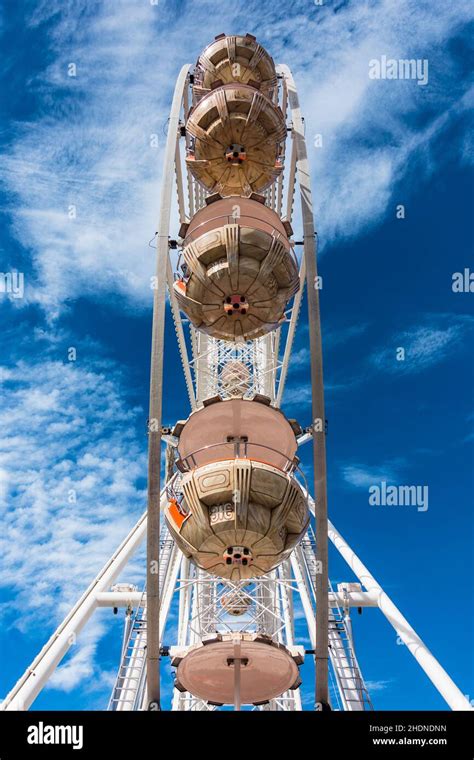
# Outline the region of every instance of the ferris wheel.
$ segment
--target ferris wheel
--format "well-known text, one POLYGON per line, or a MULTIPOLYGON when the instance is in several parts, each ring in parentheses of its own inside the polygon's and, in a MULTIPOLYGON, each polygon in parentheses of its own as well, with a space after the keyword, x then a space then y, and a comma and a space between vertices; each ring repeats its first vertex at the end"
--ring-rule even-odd
POLYGON ((315 692, 310 709, 358 711, 374 709, 355 651, 350 610, 364 607, 380 609, 452 710, 469 710, 469 703, 365 566, 328 519, 326 477, 326 439, 316 238, 303 117, 293 76, 286 65, 277 65, 252 35, 228 36, 222 33, 201 53, 195 66, 183 65, 177 79, 168 123, 157 234, 150 379, 148 503, 146 511, 3 702, 2 710, 28 709, 91 615, 101 606, 126 609, 121 657, 108 709, 118 711, 162 709, 163 662, 174 673, 172 711, 242 710, 302 711, 301 684, 315 692), (308 313, 312 422, 308 428, 285 414, 282 402, 305 289, 308 313), (164 426, 163 389, 172 379, 164 375, 165 320, 173 320, 189 402, 188 418, 164 426), (147 545, 146 584, 143 588, 115 581, 144 539, 147 545), (328 573, 328 541, 346 560, 356 580, 332 586, 328 573), (311 479, 302 469, 298 449, 309 444, 313 450, 311 479), (178 626, 170 627, 170 609, 177 608, 178 626), (295 609, 302 610, 302 622, 295 626, 295 609), (164 479, 161 472, 164 442, 166 457, 164 479))

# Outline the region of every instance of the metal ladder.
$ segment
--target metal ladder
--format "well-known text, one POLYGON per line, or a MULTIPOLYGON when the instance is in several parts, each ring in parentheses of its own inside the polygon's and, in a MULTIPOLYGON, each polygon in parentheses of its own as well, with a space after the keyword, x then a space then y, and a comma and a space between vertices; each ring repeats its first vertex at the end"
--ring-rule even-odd
MULTIPOLYGON (((132 711, 141 709, 146 681, 146 653, 147 631, 146 604, 146 589, 144 589, 138 606, 133 615, 122 651, 121 662, 107 709, 111 711, 132 711)), ((170 536, 167 527, 163 524, 160 541, 160 559, 159 582, 160 588, 163 589, 165 580, 169 565, 174 542, 170 536)))
POLYGON ((128 636, 123 648, 121 662, 112 694, 108 706, 108 711, 127 710, 136 710, 142 683, 144 678, 146 657, 146 593, 144 589, 138 606, 133 615, 129 629, 128 636))
MULTIPOLYGON (((356 657, 351 634, 345 617, 338 604, 334 603, 329 607, 328 626, 329 648, 329 655, 345 711, 355 711, 372 710, 373 706, 356 657)), ((314 588, 316 580, 315 537, 311 527, 301 542, 301 546, 308 576, 314 588)), ((334 594, 330 580, 329 582, 328 592, 334 594)))
MULTIPOLYGON (((356 657, 351 634, 345 617, 339 606, 337 605, 329 608, 329 616, 328 627, 331 662, 333 666, 341 695, 346 710, 353 711, 372 710, 373 706, 356 657)), ((330 580, 329 589, 330 593, 334 593, 330 580)))

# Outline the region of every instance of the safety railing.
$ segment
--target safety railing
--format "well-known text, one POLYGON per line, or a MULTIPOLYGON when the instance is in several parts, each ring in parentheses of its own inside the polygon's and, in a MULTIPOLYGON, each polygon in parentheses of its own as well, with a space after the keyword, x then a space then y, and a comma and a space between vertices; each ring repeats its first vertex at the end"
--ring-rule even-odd
POLYGON ((290 458, 283 452, 268 445, 240 439, 210 444, 199 448, 182 457, 176 461, 176 467, 180 472, 185 473, 202 466, 218 461, 227 461, 235 459, 244 459, 253 460, 274 467, 282 472, 298 479, 297 475, 302 479, 305 492, 307 492, 307 483, 305 475, 299 466, 298 457, 290 458), (214 460, 198 455, 216 453, 219 449, 219 455, 214 460), (275 456, 284 462, 282 467, 271 461, 275 456), (229 451, 229 456, 222 455, 229 451))
MULTIPOLYGON (((202 233, 198 231, 204 226, 207 226, 214 222, 221 221, 221 225, 238 223, 241 226, 249 226, 255 229, 266 232, 278 241, 282 241, 289 253, 295 266, 298 267, 298 263, 292 243, 287 235, 276 230, 275 226, 260 217, 249 214, 243 214, 238 216, 233 214, 221 214, 207 218, 197 226, 193 228, 191 232, 184 237, 183 248, 200 237, 202 233), (255 226, 254 222, 258 222, 259 227, 255 226)), ((236 195, 236 206, 240 198, 236 195)))

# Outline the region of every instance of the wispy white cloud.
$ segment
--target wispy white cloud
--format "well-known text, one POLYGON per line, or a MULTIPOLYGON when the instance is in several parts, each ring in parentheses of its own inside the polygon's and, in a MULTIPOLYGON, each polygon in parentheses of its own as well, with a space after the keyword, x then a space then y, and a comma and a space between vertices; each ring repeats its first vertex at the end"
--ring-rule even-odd
MULTIPOLYGON (((421 317, 419 322, 400 332, 388 335, 384 345, 380 345, 374 350, 361 357, 359 364, 353 368, 354 374, 349 377, 346 370, 340 382, 337 376, 330 380, 326 380, 324 385, 325 395, 338 394, 358 387, 384 374, 389 375, 402 374, 407 376, 415 374, 441 363, 467 345, 469 337, 474 329, 474 318, 463 314, 426 314, 421 317), (400 354, 399 349, 403 349, 405 354, 400 354)), ((293 383, 285 389, 282 405, 293 413, 298 408, 304 408, 305 413, 312 402, 311 386, 309 381, 293 383)), ((327 334, 328 347, 337 349, 351 340, 363 335, 369 326, 362 324, 339 329, 329 330, 327 334)), ((296 360, 296 368, 310 367, 310 359, 309 350, 304 347, 295 352, 296 360)))
MULTIPOLYGON (((404 203, 407 197, 406 187, 401 198, 392 198, 395 185, 416 165, 418 182, 422 175, 429 176, 437 164, 432 149, 435 141, 458 115, 468 112, 472 98, 467 84, 463 84, 456 58, 450 54, 448 41, 470 22, 472 15, 471 5, 463 0, 455 5, 439 4, 434 14, 432 4, 421 2, 386 0, 376 3, 347 3, 336 12, 319 13, 308 19, 304 13, 281 21, 272 34, 272 41, 282 35, 291 39, 291 50, 285 51, 296 73, 304 109, 310 148, 310 159, 317 182, 315 198, 322 247, 334 240, 356 236, 369 227, 380 222, 389 209, 389 203, 404 203), (430 80, 426 87, 419 87, 414 81, 370 80, 368 76, 369 61, 382 55, 395 58, 429 58, 430 80), (322 147, 311 148, 311 139, 320 134, 323 141, 322 147)), ((460 160, 473 160, 460 144, 460 160)))
MULTIPOLYGON (((0 452, 2 532, 0 536, 1 584, 8 592, 9 600, 2 605, 3 627, 15 626, 27 637, 29 630, 41 628, 47 637, 68 611, 124 537, 144 508, 146 496, 142 481, 146 468, 144 445, 135 432, 135 425, 143 410, 129 406, 123 392, 123 378, 113 362, 97 361, 84 366, 79 363, 46 360, 21 362, 1 373, 3 402, 0 414, 0 452)), ((98 640, 104 634, 101 621, 94 621, 81 635, 69 661, 57 673, 52 686, 68 691, 91 674, 98 640)), ((143 572, 133 561, 127 571, 127 580, 137 582, 143 572)))
POLYGON ((380 371, 392 373, 414 374, 442 362, 461 346, 472 332, 474 328, 474 319, 467 315, 442 315, 427 316, 422 323, 396 335, 390 340, 390 345, 382 348, 373 353, 369 360, 372 367, 380 371))
POLYGON ((297 367, 308 365, 309 367, 310 355, 309 348, 303 347, 292 351, 290 368, 293 369, 297 367))
POLYGON ((399 460, 393 460, 380 465, 372 466, 357 463, 345 465, 341 469, 342 477, 348 484, 357 488, 368 488, 374 484, 383 481, 390 483, 396 482, 398 473, 403 463, 399 460))
MULTIPOLYGON (((330 327, 323 330, 323 346, 325 350, 331 350, 349 342, 363 335, 369 327, 368 323, 362 323, 340 327, 330 327)), ((299 366, 307 364, 309 367, 310 355, 309 348, 303 346, 302 348, 293 351, 291 357, 291 369, 294 365, 299 366)), ((305 323, 300 326, 300 333, 308 334, 308 324, 305 323)))
POLYGON ((393 678, 388 680, 370 680, 365 682, 367 688, 369 693, 374 692, 380 691, 388 689, 393 682, 393 678))
POLYGON ((18 136, 4 160, 2 176, 15 208, 12 212, 15 232, 22 243, 33 251, 36 279, 27 281, 27 302, 40 301, 52 316, 66 299, 82 296, 97 300, 106 292, 121 295, 127 303, 143 305, 150 302, 150 276, 154 268, 153 252, 147 245, 155 230, 160 169, 166 119, 165 99, 170 96, 165 62, 157 65, 155 41, 157 8, 149 3, 115 3, 94 4, 85 2, 77 6, 42 4, 31 19, 33 26, 42 23, 48 18, 51 25, 50 39, 55 54, 47 70, 38 73, 30 85, 49 105, 47 115, 17 126, 18 136), (151 147, 151 134, 159 134, 159 148, 151 147), (69 63, 76 65, 76 77, 67 76, 69 63))
MULTIPOLYGON (((104 633, 105 627, 104 621, 95 616, 89 623, 73 645, 65 662, 58 667, 47 684, 47 688, 70 693, 79 686, 84 684, 88 692, 101 692, 105 689, 111 691, 115 680, 116 671, 103 670, 96 658, 98 644, 104 633)), ((104 710, 104 703, 100 706, 104 710)))

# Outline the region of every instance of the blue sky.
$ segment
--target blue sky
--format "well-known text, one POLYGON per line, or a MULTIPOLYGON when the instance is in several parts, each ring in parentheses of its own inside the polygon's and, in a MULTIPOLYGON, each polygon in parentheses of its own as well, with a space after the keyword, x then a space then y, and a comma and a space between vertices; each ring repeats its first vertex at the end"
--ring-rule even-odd
MULTIPOLYGON (((243 2, 112 0, 100 1, 6 3, 0 18, 3 45, 0 270, 24 272, 24 298, 0 294, 2 399, 0 433, 0 469, 2 614, 0 696, 5 694, 146 506, 146 434, 153 251, 147 244, 156 230, 162 151, 174 79, 183 63, 193 63, 204 46, 219 32, 254 32, 276 60, 292 67, 304 110, 320 246, 321 297, 327 413, 330 517, 464 692, 474 698, 472 658, 472 590, 473 294, 452 291, 452 274, 472 265, 472 147, 468 136, 470 3, 398 0, 379 2, 243 2), (369 506, 367 488, 382 481, 429 486, 429 509, 369 506), (382 57, 428 59, 429 82, 369 79, 369 60, 382 57), (150 134, 159 134, 159 148, 150 147, 150 134), (76 347, 77 361, 68 362, 68 348, 76 347), (405 348, 405 362, 395 359, 398 347, 405 348), (396 219, 398 205, 405 205, 405 219, 396 219), (71 488, 78 494, 75 504, 67 500, 71 488), (76 64, 76 77, 67 76, 70 63, 76 64)), ((377 709, 444 709, 444 703, 386 621, 371 609, 353 621, 359 659, 377 709)), ((48 709, 101 708, 106 705, 119 654, 122 618, 105 609, 95 617, 34 706, 48 709)), ((283 408, 305 426, 311 422, 306 318, 303 309, 283 408)), ((169 324, 166 363, 165 420, 170 423, 188 413, 172 328, 169 324)), ((331 553, 331 579, 336 583, 353 578, 342 560, 331 553)), ((142 565, 138 554, 121 579, 140 583, 142 565)), ((310 476, 310 446, 300 450, 310 476)), ((304 691, 305 706, 311 707, 311 692, 304 691)))

